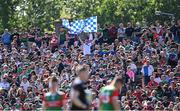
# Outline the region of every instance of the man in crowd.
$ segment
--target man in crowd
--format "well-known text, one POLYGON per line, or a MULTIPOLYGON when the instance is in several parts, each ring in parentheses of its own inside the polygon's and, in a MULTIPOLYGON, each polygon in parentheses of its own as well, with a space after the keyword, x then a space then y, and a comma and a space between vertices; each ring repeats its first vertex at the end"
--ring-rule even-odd
POLYGON ((152 65, 150 65, 150 60, 146 60, 148 61, 145 61, 145 63, 142 68, 141 71, 143 79, 144 84, 143 82, 143 84, 146 86, 150 80, 150 77, 154 71, 154 69, 152 65))
POLYGON ((9 48, 10 48, 11 43, 12 41, 12 37, 10 33, 9 34, 8 29, 5 29, 1 39, 3 40, 1 40, 3 44, 9 48))
POLYGON ((132 26, 131 22, 128 22, 127 25, 127 27, 125 31, 126 36, 128 39, 132 39, 134 32, 134 28, 132 26))

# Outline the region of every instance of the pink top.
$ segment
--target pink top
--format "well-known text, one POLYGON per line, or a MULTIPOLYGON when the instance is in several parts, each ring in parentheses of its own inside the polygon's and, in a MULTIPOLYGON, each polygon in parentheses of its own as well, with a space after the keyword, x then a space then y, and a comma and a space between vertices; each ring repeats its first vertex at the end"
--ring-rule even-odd
POLYGON ((134 78, 135 74, 132 70, 128 70, 127 73, 127 74, 129 77, 130 78, 134 78))

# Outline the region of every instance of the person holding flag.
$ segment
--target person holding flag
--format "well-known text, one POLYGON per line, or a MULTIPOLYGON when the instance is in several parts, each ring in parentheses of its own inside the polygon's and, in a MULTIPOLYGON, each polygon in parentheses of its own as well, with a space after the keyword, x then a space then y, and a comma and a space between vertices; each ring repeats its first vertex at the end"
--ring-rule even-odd
POLYGON ((60 91, 57 91, 58 87, 58 80, 56 76, 52 76, 50 79, 49 85, 50 91, 44 95, 43 100, 43 111, 47 110, 48 111, 52 111, 50 110, 55 111, 60 111, 64 109, 65 103, 65 99, 66 101, 65 97, 65 93, 60 91))
POLYGON ((110 111, 116 110, 120 110, 120 105, 118 101, 119 95, 120 92, 123 85, 123 81, 122 78, 118 77, 115 77, 113 81, 112 80, 111 84, 106 86, 101 89, 99 97, 100 101, 100 105, 99 110, 104 110, 102 111, 108 110, 112 110, 110 111))

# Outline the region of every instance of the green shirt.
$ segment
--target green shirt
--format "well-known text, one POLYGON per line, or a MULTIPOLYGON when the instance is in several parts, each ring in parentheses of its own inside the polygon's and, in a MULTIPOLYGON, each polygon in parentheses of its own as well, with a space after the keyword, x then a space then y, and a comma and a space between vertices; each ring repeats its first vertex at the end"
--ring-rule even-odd
POLYGON ((103 38, 105 39, 109 38, 109 33, 108 29, 104 29, 103 32, 103 38))
POLYGON ((20 41, 24 43, 28 42, 28 38, 21 38, 20 41))
POLYGON ((65 41, 66 39, 66 32, 61 32, 60 35, 60 41, 65 41))
POLYGON ((117 91, 116 91, 114 86, 106 86, 102 88, 100 92, 100 102, 101 100, 100 110, 114 110, 114 107, 112 103, 114 97, 118 97, 118 95, 117 91))

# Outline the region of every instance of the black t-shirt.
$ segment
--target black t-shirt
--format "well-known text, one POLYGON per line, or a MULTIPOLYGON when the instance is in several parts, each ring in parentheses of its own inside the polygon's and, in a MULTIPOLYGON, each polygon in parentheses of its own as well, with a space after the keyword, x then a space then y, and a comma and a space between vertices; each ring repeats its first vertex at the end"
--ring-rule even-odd
MULTIPOLYGON (((87 88, 86 84, 84 84, 86 83, 82 81, 78 78, 76 78, 73 84, 72 90, 72 94, 74 90, 79 92, 79 97, 78 97, 81 102, 88 106, 89 105, 87 100, 86 97, 87 96, 85 92, 85 91, 87 88)), ((77 106, 72 102, 71 110, 86 110, 88 109, 84 109, 77 106)))
POLYGON ((130 27, 129 27, 127 28, 126 28, 125 32, 127 36, 132 36, 133 32, 134 32, 134 28, 130 27))
POLYGON ((61 73, 64 68, 64 64, 62 63, 61 62, 58 66, 58 72, 61 73))
POLYGON ((46 43, 47 45, 49 43, 50 39, 51 38, 46 37, 48 38, 42 38, 42 41, 46 43))
POLYGON ((20 35, 18 34, 20 33, 14 33, 10 36, 13 38, 11 38, 13 41, 15 35, 16 37, 17 35, 18 40, 20 35))
POLYGON ((141 37, 142 34, 140 33, 141 31, 141 27, 136 27, 134 30, 134 32, 138 32, 139 33, 135 35, 138 37, 141 37))
POLYGON ((176 35, 177 27, 174 25, 170 28, 170 30, 174 35, 175 37, 176 35))
POLYGON ((179 37, 180 35, 180 26, 177 26, 173 25, 170 29, 170 31, 174 34, 175 38, 176 36, 179 37))
POLYGON ((177 29, 177 36, 180 37, 180 26, 178 26, 177 29))

